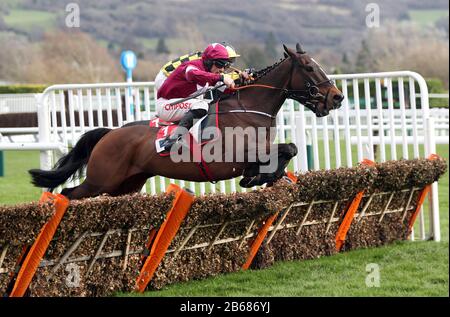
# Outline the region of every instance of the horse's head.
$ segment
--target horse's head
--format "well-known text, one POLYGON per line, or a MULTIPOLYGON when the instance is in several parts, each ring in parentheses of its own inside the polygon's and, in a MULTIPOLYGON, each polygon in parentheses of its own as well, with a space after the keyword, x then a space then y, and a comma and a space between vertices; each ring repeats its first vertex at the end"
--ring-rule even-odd
POLYGON ((344 97, 342 93, 328 77, 320 65, 303 50, 297 43, 295 52, 284 45, 285 56, 290 58, 292 62, 290 80, 288 84, 288 97, 298 101, 310 109, 319 117, 328 115, 330 110, 339 108, 344 97))

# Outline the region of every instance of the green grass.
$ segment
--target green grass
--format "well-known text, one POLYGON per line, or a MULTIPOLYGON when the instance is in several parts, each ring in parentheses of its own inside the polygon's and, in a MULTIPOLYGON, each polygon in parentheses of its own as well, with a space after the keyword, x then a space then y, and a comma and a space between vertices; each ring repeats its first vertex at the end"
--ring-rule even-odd
POLYGON ((262 270, 252 270, 222 275, 204 280, 188 282, 167 287, 160 291, 150 291, 143 294, 119 294, 119 296, 147 296, 151 297, 172 296, 277 296, 285 297, 300 296, 448 296, 448 242, 437 243, 429 242, 400 242, 389 246, 341 253, 335 256, 303 261, 278 262, 269 268, 262 270), (366 267, 370 263, 375 263, 379 265, 380 271, 380 287, 367 287, 365 281, 367 276, 366 267))
POLYGON ((9 26, 14 28, 28 31, 34 28, 39 27, 44 30, 48 30, 54 27, 56 22, 56 18, 55 14, 43 11, 32 10, 12 9, 9 15, 4 16, 5 23, 9 26))
POLYGON ((7 204, 7 205, 33 201, 37 201, 40 198, 41 190, 33 186, 30 182, 31 179, 26 170, 39 167, 39 152, 35 151, 4 151, 4 177, 0 177, 0 204, 7 204))
POLYGON ((156 49, 157 44, 158 40, 157 38, 152 38, 138 37, 137 39, 141 45, 142 44, 145 48, 150 49, 156 49))
MULTIPOLYGON (((377 248, 356 250, 318 259, 303 261, 279 262, 268 269, 233 273, 196 281, 167 286, 163 290, 146 292, 142 296, 311 296, 449 296, 448 286, 449 240, 449 206, 448 202, 449 176, 448 172, 439 180, 439 206, 440 204, 442 242, 400 242, 387 246, 377 248), (370 263, 377 263, 380 268, 380 288, 368 288, 364 282, 367 275, 365 266, 370 263)), ((0 177, 0 204, 12 204, 23 202, 36 201, 40 195, 40 190, 35 188, 30 183, 26 169, 39 167, 39 157, 38 152, 5 151, 5 177, 0 177)), ((449 145, 437 145, 437 152, 449 161, 449 145)), ((140 296, 134 294, 118 294, 118 296, 140 296)))
POLYGON ((431 24, 433 24, 441 18, 449 15, 448 11, 444 10, 409 10, 409 15, 411 20, 421 25, 421 26, 425 26, 431 24))

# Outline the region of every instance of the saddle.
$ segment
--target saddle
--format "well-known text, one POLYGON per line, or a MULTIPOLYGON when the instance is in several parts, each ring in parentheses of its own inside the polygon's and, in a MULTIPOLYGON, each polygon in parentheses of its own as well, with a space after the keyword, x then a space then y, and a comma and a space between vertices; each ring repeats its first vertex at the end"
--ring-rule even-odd
MULTIPOLYGON (((196 122, 189 131, 188 138, 182 138, 180 141, 182 146, 191 147, 196 144, 196 147, 200 147, 208 143, 216 140, 219 136, 217 132, 219 128, 218 111, 218 102, 215 104, 210 104, 208 114, 196 122), (207 128, 209 132, 213 131, 215 133, 203 133, 207 128)), ((159 128, 155 141, 155 146, 157 153, 161 156, 168 156, 171 154, 161 147, 161 142, 167 137, 173 134, 173 133, 179 125, 175 122, 169 122, 157 117, 149 121, 149 126, 159 128)))

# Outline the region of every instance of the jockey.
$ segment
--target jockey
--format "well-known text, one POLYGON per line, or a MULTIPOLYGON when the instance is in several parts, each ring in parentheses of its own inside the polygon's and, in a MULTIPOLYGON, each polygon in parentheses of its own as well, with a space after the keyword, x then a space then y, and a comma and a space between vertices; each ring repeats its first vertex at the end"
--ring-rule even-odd
POLYGON ((198 119, 206 115, 208 110, 208 100, 204 100, 202 96, 190 99, 180 103, 172 103, 189 96, 201 89, 205 89, 216 84, 222 82, 229 88, 234 88, 235 83, 231 76, 223 72, 231 64, 229 52, 224 45, 218 43, 214 43, 209 45, 203 52, 200 59, 185 62, 176 68, 163 83, 157 92, 158 96, 156 103, 156 110, 158 117, 163 120, 172 122, 179 121, 179 125, 172 135, 167 137, 160 145, 167 150, 188 130, 192 127, 194 119, 198 119))
MULTIPOLYGON (((183 55, 176 59, 170 61, 165 64, 161 69, 154 80, 155 84, 155 89, 158 90, 173 71, 183 63, 189 61, 198 60, 202 58, 202 52, 199 51, 194 53, 183 55)), ((222 42, 221 44, 225 46, 228 52, 229 59, 232 65, 234 63, 236 58, 240 56, 232 46, 222 42)), ((237 80, 239 78, 239 74, 235 73, 232 73, 233 80, 237 80)))

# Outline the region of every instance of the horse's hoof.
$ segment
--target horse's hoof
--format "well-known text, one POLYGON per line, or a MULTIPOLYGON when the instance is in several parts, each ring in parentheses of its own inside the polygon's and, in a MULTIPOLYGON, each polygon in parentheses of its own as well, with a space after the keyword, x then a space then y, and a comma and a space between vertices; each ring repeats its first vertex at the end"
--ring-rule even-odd
POLYGON ((249 184, 254 177, 243 177, 239 183, 240 186, 244 188, 249 188, 253 186, 249 186, 249 184))
POLYGON ((239 182, 240 186, 245 188, 249 188, 263 184, 265 182, 261 182, 261 174, 251 177, 245 177, 239 182))

